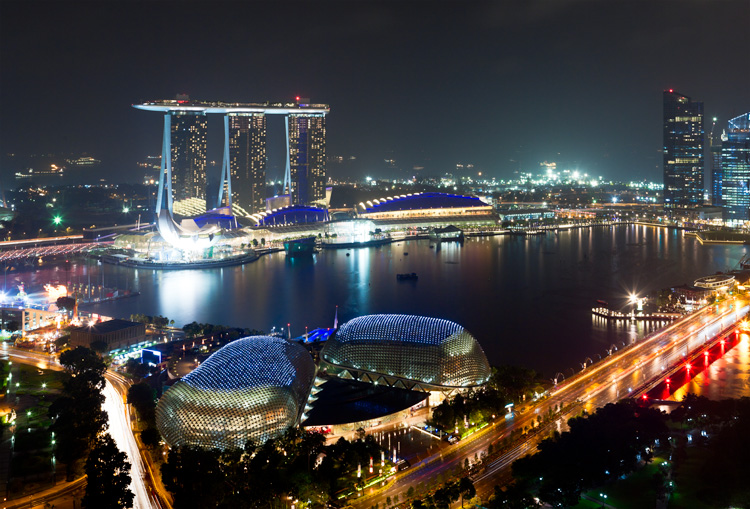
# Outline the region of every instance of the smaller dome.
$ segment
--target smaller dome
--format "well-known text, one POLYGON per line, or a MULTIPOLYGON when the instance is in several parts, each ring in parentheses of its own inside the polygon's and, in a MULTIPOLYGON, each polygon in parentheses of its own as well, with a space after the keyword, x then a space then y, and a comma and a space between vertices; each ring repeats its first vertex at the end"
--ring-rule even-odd
POLYGON ((478 386, 487 382, 491 373, 489 365, 483 350, 474 337, 458 324, 444 319, 407 315, 383 314, 359 317, 343 324, 333 338, 329 339, 321 354, 324 361, 336 367, 399 378, 436 387, 453 388, 478 386))

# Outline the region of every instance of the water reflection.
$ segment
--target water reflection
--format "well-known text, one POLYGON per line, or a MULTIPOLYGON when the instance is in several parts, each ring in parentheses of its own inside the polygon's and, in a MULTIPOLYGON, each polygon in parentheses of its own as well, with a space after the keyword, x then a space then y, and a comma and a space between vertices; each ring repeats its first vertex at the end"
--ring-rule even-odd
POLYGON ((294 334, 302 335, 305 327, 331 326, 336 304, 342 321, 368 313, 409 313, 446 318, 460 323, 479 339, 491 362, 524 364, 548 373, 567 372, 587 357, 603 356, 612 345, 620 346, 656 327, 650 322, 605 323, 592 318, 591 309, 599 298, 615 309, 626 310, 627 292, 634 290, 641 296, 652 290, 692 282, 695 278, 733 267, 745 252, 745 246, 700 246, 695 239, 676 231, 637 226, 575 230, 529 237, 467 238, 463 244, 452 242, 430 245, 429 240, 405 241, 377 248, 323 251, 310 258, 287 259, 283 253, 269 254, 248 265, 217 270, 163 271, 134 270, 105 264, 87 266, 83 258, 35 270, 24 269, 8 272, 8 286, 24 281, 31 289, 56 280, 86 282, 90 276, 93 283, 141 291, 141 296, 95 306, 89 309, 111 316, 126 317, 133 313, 167 316, 179 325, 197 321, 269 330, 290 323, 294 334), (397 282, 396 273, 417 272, 418 282, 397 282))

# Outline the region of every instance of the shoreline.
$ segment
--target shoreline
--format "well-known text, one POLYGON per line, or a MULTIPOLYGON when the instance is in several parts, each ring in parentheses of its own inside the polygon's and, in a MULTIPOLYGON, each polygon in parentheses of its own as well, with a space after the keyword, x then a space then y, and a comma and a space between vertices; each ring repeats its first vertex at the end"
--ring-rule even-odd
MULTIPOLYGON (((254 250, 253 254, 248 254, 216 261, 184 262, 165 263, 161 262, 154 263, 137 261, 131 258, 121 260, 111 255, 102 255, 98 257, 101 261, 109 264, 132 268, 140 268, 156 270, 195 270, 227 267, 247 264, 257 260, 263 255, 283 251, 282 247, 273 247, 254 250)), ((464 237, 520 236, 521 237, 546 235, 548 233, 558 234, 565 231, 586 228, 636 225, 681 230, 686 231, 686 235, 698 237, 699 242, 708 244, 715 243, 710 241, 702 241, 699 235, 685 227, 640 221, 619 221, 601 223, 550 225, 518 230, 506 228, 499 228, 495 230, 464 231, 464 237)), ((341 249, 353 249, 378 247, 403 241, 416 240, 430 240, 428 233, 417 233, 365 242, 331 243, 322 243, 318 245, 318 251, 341 249)), ((743 244, 746 242, 734 241, 716 241, 717 244, 743 244)))

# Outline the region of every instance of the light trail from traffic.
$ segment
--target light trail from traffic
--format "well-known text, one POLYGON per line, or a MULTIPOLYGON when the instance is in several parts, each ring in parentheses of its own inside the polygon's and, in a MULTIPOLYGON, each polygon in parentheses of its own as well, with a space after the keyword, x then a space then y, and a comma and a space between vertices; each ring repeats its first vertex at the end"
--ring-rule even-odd
MULTIPOLYGON (((135 495, 133 508, 138 509, 157 509, 163 507, 160 503, 149 495, 149 491, 146 485, 145 472, 137 443, 130 427, 130 414, 128 408, 123 399, 127 393, 128 382, 118 374, 109 371, 105 373, 106 385, 103 391, 105 398, 103 409, 108 413, 109 427, 109 432, 120 450, 126 453, 131 466, 131 489, 135 495)), ((63 369, 54 358, 46 354, 10 347, 3 343, 3 347, 0 353, 7 355, 10 360, 33 365, 41 369, 49 369, 59 371, 63 369)), ((71 489, 62 485, 57 493, 46 495, 45 500, 51 501, 70 493, 71 489)))
POLYGON ((138 446, 130 426, 130 414, 128 408, 123 402, 123 398, 115 388, 110 380, 112 376, 108 373, 105 387, 103 391, 105 398, 103 406, 109 417, 109 432, 119 449, 127 454, 131 467, 131 481, 130 488, 135 495, 133 503, 134 509, 147 509, 160 506, 151 499, 145 482, 145 473, 138 446))

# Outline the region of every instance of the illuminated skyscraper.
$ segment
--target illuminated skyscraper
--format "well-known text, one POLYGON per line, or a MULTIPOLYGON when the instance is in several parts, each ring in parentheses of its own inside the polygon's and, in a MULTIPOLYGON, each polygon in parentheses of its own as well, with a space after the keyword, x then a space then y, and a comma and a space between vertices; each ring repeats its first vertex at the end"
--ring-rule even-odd
POLYGON ((305 113, 300 114, 292 113, 288 115, 290 174, 291 182, 291 201, 295 204, 308 204, 322 202, 325 198, 326 170, 326 159, 325 146, 326 138, 325 115, 305 113))
POLYGON ((266 196, 265 179, 267 157, 266 150, 266 115, 262 113, 228 113, 230 137, 230 168, 232 195, 232 202, 240 206, 251 214, 265 210, 265 200, 266 196))
POLYGON ((171 125, 172 185, 175 200, 180 201, 189 198, 206 199, 207 127, 207 120, 205 114, 179 111, 172 113, 171 125))
POLYGON ((715 116, 712 122, 711 129, 707 136, 708 148, 709 152, 707 162, 710 170, 711 186, 710 190, 711 196, 711 204, 714 206, 722 206, 722 175, 720 162, 721 156, 721 138, 715 131, 717 119, 715 116))
POLYGON ((721 155, 722 191, 722 200, 726 210, 726 219, 738 221, 750 220, 750 112, 729 120, 727 130, 722 134, 721 155))
POLYGON ((688 97, 667 89, 663 95, 663 156, 664 196, 665 206, 672 208, 698 206, 703 203, 704 185, 704 143, 703 102, 694 102, 688 97))

